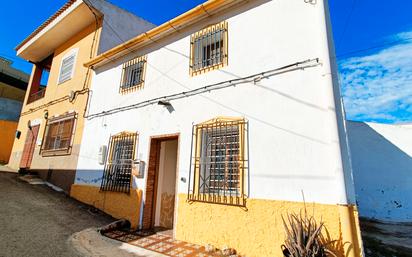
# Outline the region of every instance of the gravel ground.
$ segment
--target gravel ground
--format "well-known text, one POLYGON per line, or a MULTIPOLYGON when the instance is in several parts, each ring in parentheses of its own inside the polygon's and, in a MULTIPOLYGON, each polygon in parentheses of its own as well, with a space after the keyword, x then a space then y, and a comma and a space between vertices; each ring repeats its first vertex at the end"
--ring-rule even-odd
POLYGON ((90 207, 70 198, 62 193, 56 192, 46 186, 40 185, 30 185, 18 179, 18 175, 14 173, 0 172, 0 257, 55 257, 59 256, 68 257, 80 257, 79 253, 72 249, 68 242, 68 238, 75 233, 91 227, 99 227, 113 221, 113 218, 100 212, 96 212, 90 207))

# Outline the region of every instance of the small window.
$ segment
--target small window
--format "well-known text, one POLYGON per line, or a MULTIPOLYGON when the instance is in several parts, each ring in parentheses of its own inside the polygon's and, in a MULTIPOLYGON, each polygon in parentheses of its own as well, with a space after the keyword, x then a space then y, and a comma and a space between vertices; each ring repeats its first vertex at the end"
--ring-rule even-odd
POLYGON ((51 155, 68 154, 70 153, 73 133, 75 122, 75 113, 52 119, 50 119, 47 123, 45 131, 45 135, 42 146, 41 152, 43 156, 51 155))
POLYGON ((142 56, 144 57, 139 57, 131 60, 123 64, 122 76, 121 79, 120 92, 122 93, 126 93, 134 90, 143 88, 144 84, 145 71, 146 61, 146 56, 142 56))
POLYGON ((222 67, 227 64, 227 22, 221 22, 221 23, 213 25, 198 32, 191 36, 191 58, 190 71, 191 75, 196 75, 201 72, 222 67))
POLYGON ((194 126, 194 151, 195 155, 193 168, 194 176, 193 187, 189 186, 191 190, 188 196, 189 200, 228 204, 235 205, 244 205, 245 201, 245 192, 244 188, 245 182, 245 173, 247 166, 246 149, 245 151, 247 136, 245 137, 247 124, 243 119, 216 119, 194 126))
POLYGON ((73 76, 74 72, 74 68, 76 60, 76 58, 78 50, 76 48, 65 55, 62 60, 60 70, 58 84, 60 84, 71 79, 73 76))
POLYGON ((132 172, 135 156, 137 140, 137 133, 130 133, 124 132, 117 135, 111 137, 109 149, 110 149, 107 163, 106 164, 100 189, 103 191, 109 191, 129 193, 131 184, 132 172))

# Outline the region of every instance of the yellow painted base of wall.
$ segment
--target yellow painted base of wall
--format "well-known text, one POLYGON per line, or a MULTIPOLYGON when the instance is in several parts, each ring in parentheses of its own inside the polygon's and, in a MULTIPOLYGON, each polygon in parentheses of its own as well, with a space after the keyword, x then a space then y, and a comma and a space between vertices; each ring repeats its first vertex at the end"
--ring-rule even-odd
POLYGON ((16 131, 18 123, 13 121, 10 121, 0 120, 0 163, 8 163, 12 149, 16 131))
MULTIPOLYGON (((176 227, 176 239, 182 240, 202 245, 211 244, 218 248, 226 246, 234 248, 242 255, 249 257, 282 257, 281 245, 284 243, 285 235, 282 216, 292 212, 298 213, 304 209, 304 203, 282 201, 247 199, 247 210, 239 207, 196 202, 188 204, 185 194, 179 194, 178 215, 176 227)), ((346 206, 315 204, 307 204, 308 213, 313 213, 318 222, 322 220, 325 224, 324 234, 330 241, 338 240, 329 247, 338 257, 361 256, 360 243, 357 232, 358 220, 356 208, 346 206), (343 229, 341 224, 346 224, 343 229)))
POLYGON ((113 192, 100 192, 100 188, 95 186, 79 185, 75 184, 71 186, 70 196, 80 201, 93 206, 114 217, 119 219, 123 218, 128 220, 131 222, 132 228, 137 228, 139 224, 140 206, 141 206, 142 192, 141 190, 131 190, 130 194, 113 192))

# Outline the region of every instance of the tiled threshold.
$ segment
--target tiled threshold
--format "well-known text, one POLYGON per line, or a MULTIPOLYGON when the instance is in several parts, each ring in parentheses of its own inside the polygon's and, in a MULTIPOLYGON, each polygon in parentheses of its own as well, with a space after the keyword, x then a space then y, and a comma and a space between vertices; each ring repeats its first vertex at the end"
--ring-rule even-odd
POLYGON ((210 253, 206 252, 205 247, 200 245, 192 244, 187 242, 176 240, 167 232, 145 231, 121 231, 117 230, 104 234, 106 237, 136 246, 168 256, 175 257, 219 257, 223 255, 216 253, 210 253))

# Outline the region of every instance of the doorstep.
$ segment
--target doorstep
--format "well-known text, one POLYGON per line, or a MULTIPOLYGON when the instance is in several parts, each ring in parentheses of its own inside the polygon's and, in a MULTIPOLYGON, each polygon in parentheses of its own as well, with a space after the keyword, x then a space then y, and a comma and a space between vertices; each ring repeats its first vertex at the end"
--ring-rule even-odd
POLYGON ((18 171, 13 169, 12 169, 6 165, 0 164, 0 172, 16 173, 18 173, 18 171))

